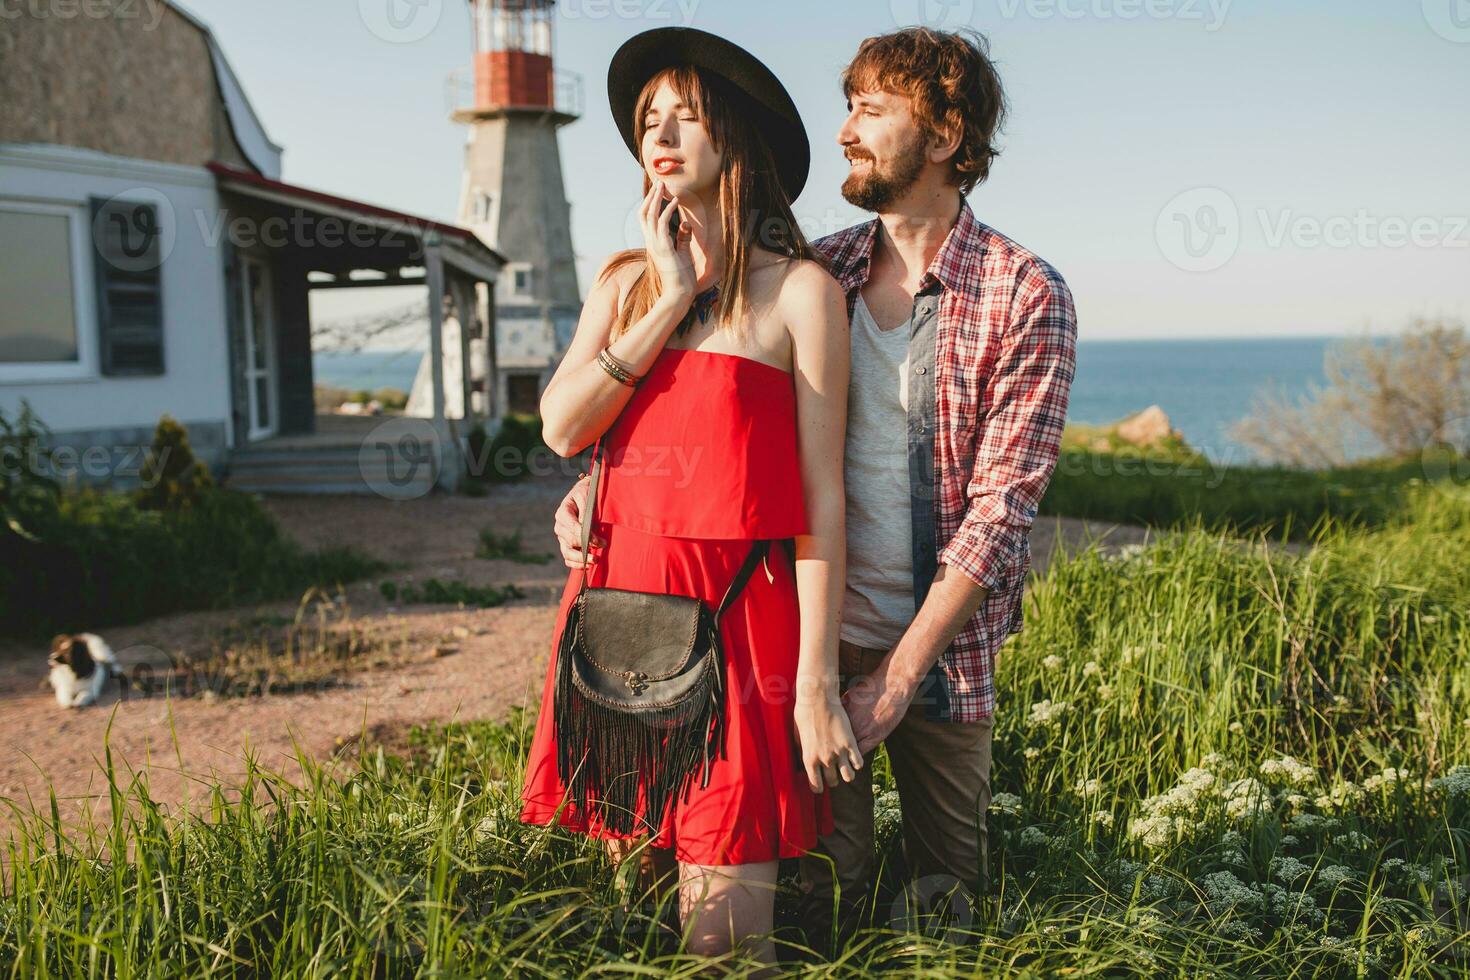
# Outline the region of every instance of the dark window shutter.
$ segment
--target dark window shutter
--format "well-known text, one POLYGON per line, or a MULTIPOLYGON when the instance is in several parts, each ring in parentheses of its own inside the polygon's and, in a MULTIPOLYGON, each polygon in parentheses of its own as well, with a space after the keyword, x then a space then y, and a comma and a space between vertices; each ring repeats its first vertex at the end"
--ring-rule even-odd
POLYGON ((162 235, 157 207, 151 203, 91 198, 91 209, 101 372, 106 375, 147 375, 164 373, 161 281, 162 235))

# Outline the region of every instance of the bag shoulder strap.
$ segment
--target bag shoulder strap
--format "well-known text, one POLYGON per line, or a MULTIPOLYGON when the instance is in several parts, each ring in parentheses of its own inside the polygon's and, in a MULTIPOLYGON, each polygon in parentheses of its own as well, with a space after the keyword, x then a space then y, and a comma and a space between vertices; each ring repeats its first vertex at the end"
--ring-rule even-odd
POLYGON ((597 492, 601 471, 600 437, 594 445, 590 474, 590 479, 588 495, 582 514, 581 552, 585 558, 587 556, 597 498, 597 492))
POLYGON ((753 573, 757 564, 765 557, 769 547, 769 540, 762 539, 754 542, 743 563, 727 591, 716 612, 716 618, 722 615, 733 602, 735 598, 748 581, 753 573))

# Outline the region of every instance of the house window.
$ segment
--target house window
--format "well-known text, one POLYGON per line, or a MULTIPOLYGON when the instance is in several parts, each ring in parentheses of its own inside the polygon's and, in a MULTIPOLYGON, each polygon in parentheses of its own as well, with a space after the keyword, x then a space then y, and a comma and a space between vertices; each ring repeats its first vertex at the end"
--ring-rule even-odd
POLYGON ((0 201, 0 301, 0 379, 13 381, 57 379, 86 376, 94 370, 94 345, 86 324, 91 320, 90 287, 81 226, 82 208, 0 201))

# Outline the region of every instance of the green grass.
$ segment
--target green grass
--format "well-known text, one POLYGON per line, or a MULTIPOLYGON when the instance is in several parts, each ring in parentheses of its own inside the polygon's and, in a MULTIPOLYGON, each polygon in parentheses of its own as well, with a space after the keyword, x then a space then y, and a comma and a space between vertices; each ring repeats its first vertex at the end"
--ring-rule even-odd
POLYGON ((1063 450, 1040 508, 1040 513, 1168 528, 1199 521, 1204 527, 1267 531, 1290 540, 1309 541, 1325 521, 1360 527, 1381 526, 1402 508, 1404 489, 1439 478, 1457 478, 1462 484, 1470 474, 1470 461, 1442 454, 1402 460, 1377 460, 1332 470, 1308 471, 1278 467, 1224 466, 1186 448, 1144 451, 1124 447, 1108 452, 1094 452, 1071 445, 1063 450))
MULTIPOLYGON (((1314 549, 1297 555, 1187 526, 1124 556, 1057 557, 1028 600, 1026 626, 1001 652, 990 823, 993 882, 968 930, 937 936, 885 927, 863 931, 838 961, 790 966, 804 975, 1046 976, 1453 977, 1470 973, 1470 563, 1470 493, 1443 483, 1409 487, 1374 529, 1326 520, 1314 549)), ((293 781, 255 764, 238 800, 219 791, 191 815, 166 814, 141 781, 110 772, 115 818, 93 834, 57 831, 54 802, 26 821, 8 848, 12 880, 0 900, 0 967, 15 976, 412 976, 692 975, 699 966, 647 905, 627 907, 596 841, 517 821, 519 781, 532 718, 518 713, 508 720, 418 729, 401 756, 370 749, 349 779, 331 778, 305 757, 293 781)), ((898 825, 893 781, 878 756, 879 845, 891 859, 898 825)), ((878 910, 886 923, 897 884, 887 863, 878 910)), ((724 962, 737 976, 751 966, 733 957, 724 962)), ((791 909, 789 889, 778 898, 778 916, 791 909)))

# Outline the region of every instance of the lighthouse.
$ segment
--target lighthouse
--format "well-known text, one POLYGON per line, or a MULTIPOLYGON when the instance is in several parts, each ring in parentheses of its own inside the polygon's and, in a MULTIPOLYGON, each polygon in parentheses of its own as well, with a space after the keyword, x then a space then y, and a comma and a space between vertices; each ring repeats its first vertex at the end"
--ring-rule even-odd
POLYGON ((553 57, 554 0, 470 0, 473 34, 472 85, 460 88, 470 102, 455 109, 451 118, 468 126, 458 222, 509 259, 494 289, 495 356, 494 413, 538 411, 539 397, 574 334, 581 305, 558 142, 558 130, 581 116, 581 77, 555 69, 553 57))

